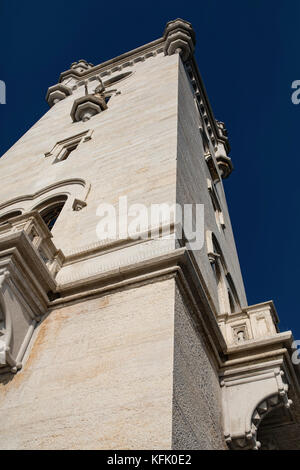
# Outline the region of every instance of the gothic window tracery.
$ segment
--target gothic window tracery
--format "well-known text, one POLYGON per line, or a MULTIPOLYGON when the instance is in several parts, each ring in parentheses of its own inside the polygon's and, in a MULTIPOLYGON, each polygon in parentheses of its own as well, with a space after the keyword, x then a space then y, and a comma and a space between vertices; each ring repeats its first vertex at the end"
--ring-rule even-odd
POLYGON ((45 223, 49 229, 51 231, 53 227, 59 216, 64 204, 62 203, 49 208, 48 210, 44 211, 41 215, 45 223))
POLYGON ((63 195, 45 201, 35 208, 35 210, 38 210, 42 218, 50 231, 52 230, 66 202, 67 196, 63 195))

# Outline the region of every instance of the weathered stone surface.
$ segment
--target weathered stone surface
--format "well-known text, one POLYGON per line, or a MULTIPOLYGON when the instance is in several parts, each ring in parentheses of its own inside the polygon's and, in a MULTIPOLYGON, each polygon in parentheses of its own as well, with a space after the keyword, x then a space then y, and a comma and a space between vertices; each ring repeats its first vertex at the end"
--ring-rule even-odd
MULTIPOLYGON (((278 333, 276 313, 271 303, 248 307, 222 181, 232 170, 225 124, 215 121, 193 54, 195 39, 193 29, 187 21, 176 20, 168 23, 164 37, 96 66, 81 59, 60 75, 60 83, 49 89, 49 103, 54 105, 0 160, 0 270, 2 278, 0 285, 0 372, 22 368, 21 373, 0 375, 0 447, 22 449, 198 449, 259 448, 256 424, 261 430, 262 446, 284 448, 287 444, 286 433, 278 430, 298 430, 300 421, 300 371, 292 362, 292 332, 278 333), (127 204, 145 204, 150 214, 151 204, 204 204, 205 223, 202 249, 189 251, 185 240, 175 240, 176 219, 171 229, 171 237, 162 236, 160 223, 155 225, 156 233, 149 236, 151 226, 143 228, 148 237, 98 240, 96 229, 100 218, 97 209, 101 203, 112 204, 118 217, 120 196, 127 196, 127 204), (84 114, 75 116, 76 110, 87 98, 97 104, 97 94, 104 109, 86 122, 84 114), (46 227, 48 210, 57 209, 61 210, 52 230, 52 240, 46 227), (43 219, 31 226, 32 209, 38 211, 43 219), (5 348, 10 344, 13 362, 5 348), (20 249, 19 237, 27 249, 20 249), (10 325, 9 318, 20 318, 10 325)), ((292 438, 289 448, 298 446, 299 439, 292 438)))
POLYGON ((217 366, 211 362, 202 333, 192 319, 190 311, 185 302, 180 291, 176 286, 175 300, 174 343, 174 378, 173 401, 173 449, 227 449, 222 433, 221 394, 219 384, 217 366))
POLYGON ((121 292, 76 304, 52 311, 36 330, 34 340, 23 370, 17 376, 0 376, 0 416, 1 422, 0 449, 81 449, 149 449, 171 448, 173 367, 174 295, 174 281, 171 280, 121 292))

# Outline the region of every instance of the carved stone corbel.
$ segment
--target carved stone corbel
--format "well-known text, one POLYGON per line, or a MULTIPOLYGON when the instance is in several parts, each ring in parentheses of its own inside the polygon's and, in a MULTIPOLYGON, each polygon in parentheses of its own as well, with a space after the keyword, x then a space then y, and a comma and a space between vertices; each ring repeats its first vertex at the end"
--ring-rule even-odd
POLYGON ((49 88, 46 95, 46 100, 50 107, 54 106, 56 103, 66 98, 66 97, 71 95, 72 93, 71 89, 64 85, 60 83, 50 87, 49 88))
POLYGON ((84 201, 78 198, 75 198, 72 205, 72 209, 75 211, 79 211, 83 209, 83 208, 87 206, 87 203, 84 201))
POLYGON ((219 170, 223 179, 227 178, 233 170, 233 165, 231 159, 228 155, 230 151, 230 147, 228 142, 228 138, 227 131, 223 122, 216 121, 217 129, 217 146, 215 156, 219 170))
POLYGON ((167 23, 164 34, 165 45, 164 46, 164 55, 172 55, 175 53, 179 53, 185 63, 192 55, 194 51, 195 43, 195 33, 190 23, 181 19, 177 19, 167 23))
POLYGON ((230 157, 228 156, 227 155, 225 147, 223 142, 218 142, 218 147, 216 153, 215 151, 215 156, 219 170, 223 179, 227 178, 231 173, 233 170, 233 165, 230 157))
POLYGON ((225 439, 230 448, 237 450, 259 449, 261 445, 257 440, 257 432, 259 426, 264 417, 276 408, 284 406, 288 409, 293 402, 287 398, 288 385, 283 382, 284 371, 280 368, 267 368, 260 371, 258 367, 257 370, 252 372, 246 371, 231 377, 227 377, 221 382, 224 417, 224 431, 225 439))
POLYGON ((102 98, 89 94, 86 95, 75 100, 71 112, 71 117, 74 122, 84 121, 83 122, 88 120, 95 115, 107 109, 107 105, 104 97, 102 98))
POLYGON ((88 63, 85 59, 81 59, 78 61, 76 61, 71 64, 70 69, 76 70, 81 73, 94 67, 95 66, 91 63, 88 63))

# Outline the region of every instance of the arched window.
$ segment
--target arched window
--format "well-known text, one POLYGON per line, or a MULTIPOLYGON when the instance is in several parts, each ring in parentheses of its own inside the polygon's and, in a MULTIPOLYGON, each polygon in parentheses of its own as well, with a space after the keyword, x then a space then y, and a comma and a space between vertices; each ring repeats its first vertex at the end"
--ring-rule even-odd
POLYGON ((51 231, 57 220, 66 202, 67 196, 61 195, 63 196, 58 196, 45 201, 33 209, 38 210, 42 218, 50 231, 51 231))
POLYGON ((20 215, 23 213, 20 211, 14 211, 9 213, 4 215, 5 216, 0 217, 0 225, 2 225, 10 220, 12 218, 20 215))
POLYGON ((51 231, 53 227, 64 205, 64 203, 59 203, 61 204, 57 204, 42 212, 41 211, 41 215, 45 223, 49 229, 51 231))

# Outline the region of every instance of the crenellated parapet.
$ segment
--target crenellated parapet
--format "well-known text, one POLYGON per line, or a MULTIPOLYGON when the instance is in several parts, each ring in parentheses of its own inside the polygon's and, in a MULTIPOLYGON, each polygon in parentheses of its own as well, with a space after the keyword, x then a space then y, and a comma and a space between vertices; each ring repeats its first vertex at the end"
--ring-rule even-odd
POLYGON ((78 60, 80 61, 76 61, 71 64, 70 68, 79 72, 80 73, 84 72, 94 67, 95 66, 91 63, 88 63, 86 60, 82 59, 78 60))

